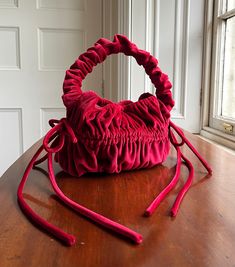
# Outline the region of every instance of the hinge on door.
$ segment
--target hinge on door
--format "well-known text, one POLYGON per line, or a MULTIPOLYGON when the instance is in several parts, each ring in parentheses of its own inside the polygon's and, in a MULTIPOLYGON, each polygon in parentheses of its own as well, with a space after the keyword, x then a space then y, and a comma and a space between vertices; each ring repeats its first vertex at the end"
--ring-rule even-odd
POLYGON ((104 80, 102 80, 102 82, 101 87, 102 85, 101 90, 101 94, 103 98, 104 96, 104 80))

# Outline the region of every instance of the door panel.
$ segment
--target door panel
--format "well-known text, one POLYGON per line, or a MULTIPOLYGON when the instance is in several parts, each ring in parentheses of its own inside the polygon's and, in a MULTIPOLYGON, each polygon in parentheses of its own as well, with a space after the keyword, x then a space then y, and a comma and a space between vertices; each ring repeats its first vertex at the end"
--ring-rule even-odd
MULTIPOLYGON (((62 85, 66 69, 74 62, 76 58, 102 36, 102 0, 39 0, 35 1, 21 0, 17 1, 5 0, 0 2, 0 126, 1 149, 0 154, 0 174, 24 151, 28 148, 44 134, 48 128, 47 123, 48 119, 64 116, 65 112, 61 98, 62 92, 62 85)), ((102 66, 97 66, 94 71, 94 75, 89 75, 84 83, 83 90, 92 89, 101 94, 102 82, 102 66)))

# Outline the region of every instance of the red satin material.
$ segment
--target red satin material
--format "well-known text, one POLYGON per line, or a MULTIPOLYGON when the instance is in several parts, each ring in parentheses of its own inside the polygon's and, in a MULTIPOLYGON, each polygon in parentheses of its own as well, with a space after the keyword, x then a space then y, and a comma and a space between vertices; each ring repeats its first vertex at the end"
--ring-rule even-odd
POLYGON ((194 171, 192 164, 181 152, 180 147, 186 143, 187 145, 211 174, 211 169, 207 163, 200 155, 190 142, 186 139, 182 131, 170 121, 170 111, 174 105, 170 89, 171 85, 166 74, 163 74, 157 65, 158 61, 147 52, 139 49, 124 36, 115 34, 113 42, 103 38, 81 55, 66 73, 63 89, 65 93, 62 97, 67 110, 66 118, 59 120, 50 120, 49 123, 52 128, 46 135, 41 146, 33 157, 26 169, 18 189, 18 202, 26 216, 37 225, 67 245, 74 245, 75 237, 50 224, 35 213, 26 202, 23 197, 23 189, 32 167, 46 160, 48 161, 48 173, 52 187, 59 198, 67 205, 76 211, 99 224, 132 240, 138 244, 142 242, 142 236, 138 233, 101 215, 90 210, 67 197, 58 186, 54 175, 52 157, 55 152, 55 160, 59 163, 63 170, 74 176, 80 176, 88 172, 96 172, 117 173, 124 170, 130 170, 144 168, 149 168, 166 160, 170 147, 170 142, 175 147, 177 154, 177 163, 175 176, 163 191, 157 196, 146 210, 145 215, 151 215, 168 194, 175 186, 179 179, 182 159, 189 171, 188 179, 176 198, 171 211, 171 216, 176 216, 182 200, 192 183, 194 171), (101 98, 94 91, 82 92, 81 87, 82 81, 95 65, 104 61, 107 56, 119 52, 133 56, 139 65, 143 66, 156 88, 156 96, 146 93, 142 94, 137 102, 127 100, 117 103, 101 98), (181 143, 177 142, 174 131, 182 138, 181 143), (38 160, 43 149, 48 153, 38 160))

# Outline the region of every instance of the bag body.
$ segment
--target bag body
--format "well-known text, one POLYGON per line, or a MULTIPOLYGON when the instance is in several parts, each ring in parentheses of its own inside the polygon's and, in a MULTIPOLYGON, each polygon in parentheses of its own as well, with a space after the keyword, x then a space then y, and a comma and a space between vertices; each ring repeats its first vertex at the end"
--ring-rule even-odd
POLYGON ((129 238, 138 244, 142 242, 142 236, 134 231, 101 215, 94 212, 68 198, 57 185, 53 169, 53 154, 63 170, 73 176, 79 177, 84 174, 93 172, 116 173, 144 168, 150 168, 165 161, 169 153, 170 144, 174 145, 177 155, 177 161, 176 172, 172 180, 162 192, 157 196, 146 210, 145 215, 150 216, 179 180, 181 163, 184 162, 189 171, 188 179, 179 193, 172 207, 172 216, 176 216, 182 199, 191 186, 194 172, 192 164, 181 152, 180 148, 185 142, 205 167, 210 174, 212 169, 186 138, 180 128, 170 121, 170 112, 174 105, 171 90, 172 86, 167 75, 160 70, 157 59, 147 52, 138 48, 123 35, 115 35, 113 41, 102 38, 77 59, 66 73, 63 85, 63 101, 66 107, 66 117, 59 120, 52 119, 48 122, 52 128, 45 136, 42 145, 35 154, 26 169, 18 188, 18 202, 23 212, 36 224, 66 244, 72 246, 75 242, 75 237, 65 232, 43 219, 34 212, 23 198, 23 189, 32 167, 46 160, 48 161, 48 173, 51 184, 58 197, 67 205, 79 213, 91 219, 101 225, 129 238), (136 102, 125 100, 115 103, 109 100, 102 98, 92 91, 82 92, 82 82, 88 73, 92 72, 94 66, 104 61, 108 55, 122 53, 128 56, 133 56, 139 65, 143 66, 156 89, 156 96, 149 93, 142 94, 136 102), (175 132, 181 137, 181 142, 176 141, 175 132), (44 149, 47 153, 42 158, 38 159, 44 149))
POLYGON ((143 168, 149 168, 165 161, 169 152, 170 147, 170 143, 168 135, 169 117, 168 111, 163 115, 160 108, 162 108, 157 99, 154 95, 146 94, 142 95, 137 102, 123 101, 119 103, 113 103, 100 98, 95 92, 83 92, 70 110, 71 114, 68 120, 70 125, 74 131, 78 141, 75 145, 67 135, 63 148, 57 152, 55 158, 58 162, 64 171, 74 176, 80 176, 88 172, 94 172, 117 173, 124 171, 143 168))

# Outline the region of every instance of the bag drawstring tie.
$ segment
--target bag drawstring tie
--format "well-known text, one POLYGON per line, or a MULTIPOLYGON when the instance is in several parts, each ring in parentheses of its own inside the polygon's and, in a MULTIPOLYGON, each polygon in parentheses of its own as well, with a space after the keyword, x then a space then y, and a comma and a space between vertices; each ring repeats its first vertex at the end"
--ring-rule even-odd
MULTIPOLYGON (((61 241, 70 246, 74 244, 76 240, 74 236, 63 231, 57 227, 49 223, 34 212, 24 199, 23 194, 23 190, 30 172, 33 167, 41 163, 47 159, 48 163, 48 173, 50 182, 56 194, 65 204, 86 217, 87 217, 101 225, 132 240, 138 244, 142 242, 142 236, 138 233, 91 210, 73 201, 64 194, 58 186, 55 177, 53 167, 53 153, 59 152, 63 148, 66 134, 70 138, 73 143, 77 143, 76 135, 66 119, 65 117, 60 120, 50 120, 49 123, 52 128, 44 137, 43 143, 32 158, 26 169, 19 185, 17 193, 19 205, 26 216, 28 216, 31 221, 48 232, 61 241), (41 158, 39 160, 38 158, 44 149, 48 153, 41 158)), ((181 152, 180 148, 185 142, 211 175, 212 171, 207 162, 202 158, 198 152, 186 138, 183 133, 174 123, 170 122, 169 127, 169 137, 172 144, 176 148, 177 156, 176 173, 171 181, 167 186, 154 200, 150 205, 145 212, 146 216, 150 216, 166 196, 172 190, 179 180, 181 163, 183 159, 189 171, 189 174, 186 183, 180 191, 175 201, 171 210, 172 216, 176 216, 180 205, 186 193, 189 189, 192 183, 194 172, 192 164, 181 152), (181 143, 178 142, 172 130, 172 129, 182 138, 181 143)))
POLYGON ((23 211, 33 222, 41 227, 45 230, 59 239, 66 244, 70 246, 74 244, 76 239, 73 235, 66 233, 57 227, 49 223, 34 212, 26 202, 23 197, 23 189, 27 180, 29 174, 32 168, 36 165, 48 159, 48 169, 49 179, 54 190, 58 197, 67 205, 79 213, 87 217, 101 225, 114 231, 133 240, 137 244, 142 242, 142 236, 130 229, 99 214, 88 209, 68 198, 60 189, 57 184, 54 173, 52 159, 52 154, 57 152, 61 150, 64 144, 65 135, 68 135, 71 139, 73 143, 77 143, 77 139, 72 129, 67 120, 64 118, 59 121, 57 120, 50 120, 49 123, 52 127, 52 128, 46 135, 43 140, 43 144, 37 151, 30 162, 26 169, 20 184, 19 185, 17 194, 18 196, 18 201, 23 211), (40 159, 37 160, 44 148, 48 153, 40 159), (52 142, 51 146, 48 145, 52 142))
POLYGON ((152 215, 155 210, 160 204, 167 195, 176 185, 179 179, 182 160, 183 159, 185 164, 189 171, 189 174, 185 184, 178 194, 174 203, 171 210, 171 216, 176 217, 180 205, 185 195, 189 189, 192 183, 194 174, 194 169, 192 164, 183 154, 180 149, 180 146, 182 146, 186 143, 191 150, 197 157, 201 162, 208 172, 210 174, 212 174, 212 170, 209 165, 201 156, 193 145, 189 141, 185 136, 182 130, 171 121, 170 120, 169 127, 169 138, 177 153, 177 158, 176 171, 174 176, 170 183, 166 186, 154 200, 146 210, 145 212, 146 216, 152 215), (180 137, 182 142, 178 142, 173 131, 174 130, 180 137))

